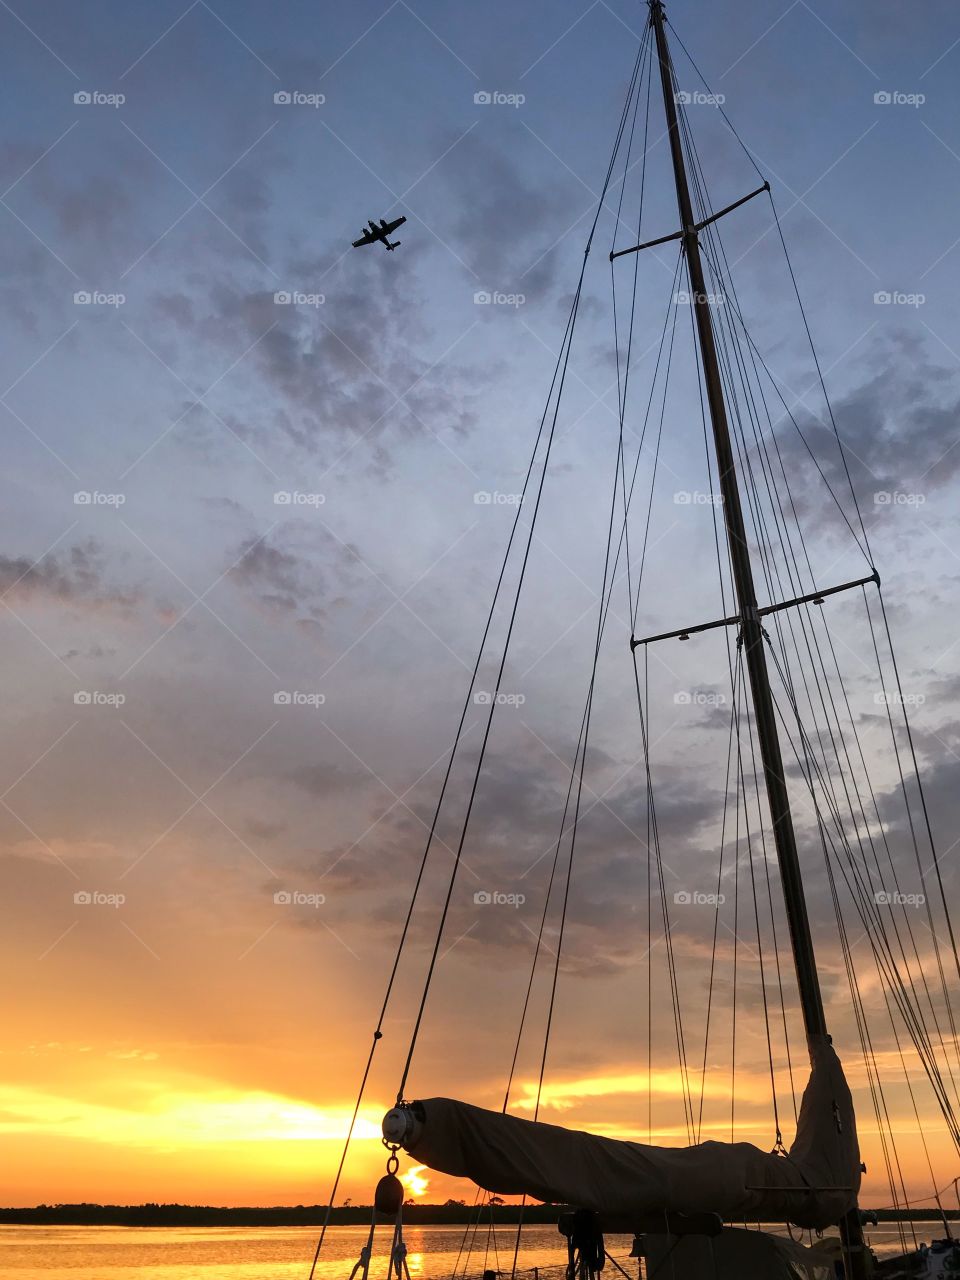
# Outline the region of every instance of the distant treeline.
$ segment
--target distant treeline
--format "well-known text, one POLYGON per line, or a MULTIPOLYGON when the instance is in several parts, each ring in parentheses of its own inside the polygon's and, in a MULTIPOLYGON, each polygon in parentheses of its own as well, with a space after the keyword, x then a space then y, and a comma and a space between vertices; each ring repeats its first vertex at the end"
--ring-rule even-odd
MULTIPOLYGON (((320 1226, 326 1215, 326 1206, 223 1207, 149 1203, 135 1206, 105 1205, 83 1203, 0 1209, 0 1224, 71 1225, 149 1227, 215 1227, 320 1226)), ((453 1202, 441 1205, 413 1204, 404 1207, 404 1222, 409 1225, 462 1225, 475 1220, 475 1211, 465 1204, 453 1202)), ((371 1206, 351 1205, 333 1208, 329 1221, 336 1225, 368 1225, 371 1217, 371 1206)), ((563 1206, 542 1204, 525 1206, 522 1219, 531 1225, 556 1223, 563 1206)), ((521 1208, 518 1204, 483 1207, 483 1221, 508 1225, 520 1221, 521 1208)), ((934 1210, 899 1211, 876 1210, 879 1221, 939 1221, 941 1216, 934 1210)), ((960 1211, 954 1210, 946 1214, 951 1220, 960 1221, 960 1211)))
MULTIPOLYGON (((81 1203, 0 1209, 0 1224, 166 1226, 320 1226, 326 1217, 327 1206, 225 1207, 150 1203, 133 1206, 104 1205, 81 1203)), ((403 1218, 407 1225, 456 1225, 475 1221, 475 1211, 464 1203, 439 1204, 409 1204, 404 1207, 403 1218)), ((369 1205, 348 1205, 334 1208, 329 1215, 333 1225, 369 1225, 372 1211, 369 1205)), ((532 1224, 556 1223, 562 1206, 548 1205, 526 1205, 522 1220, 532 1224)), ((521 1208, 518 1204, 483 1208, 483 1220, 506 1224, 520 1221, 521 1208)))

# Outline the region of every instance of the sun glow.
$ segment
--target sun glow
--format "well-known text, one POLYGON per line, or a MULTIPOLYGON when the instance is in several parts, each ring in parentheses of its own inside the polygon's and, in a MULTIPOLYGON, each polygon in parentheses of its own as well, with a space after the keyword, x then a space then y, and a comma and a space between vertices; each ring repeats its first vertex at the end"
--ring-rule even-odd
POLYGON ((412 1167, 404 1173, 399 1175, 401 1181, 410 1197, 418 1198, 425 1195, 430 1185, 429 1179, 422 1176, 426 1166, 421 1164, 412 1167))
MULTIPOLYGON (((208 1085, 193 1092, 160 1089, 151 1097, 137 1099, 138 1105, 112 1106, 53 1095, 22 1087, 0 1088, 0 1133, 53 1132, 62 1137, 140 1145, 183 1146, 225 1142, 302 1141, 340 1140, 346 1133, 351 1116, 345 1110, 321 1108, 284 1096, 208 1085)), ((352 1134, 356 1140, 379 1139, 378 1109, 372 1108, 358 1118, 352 1134)))

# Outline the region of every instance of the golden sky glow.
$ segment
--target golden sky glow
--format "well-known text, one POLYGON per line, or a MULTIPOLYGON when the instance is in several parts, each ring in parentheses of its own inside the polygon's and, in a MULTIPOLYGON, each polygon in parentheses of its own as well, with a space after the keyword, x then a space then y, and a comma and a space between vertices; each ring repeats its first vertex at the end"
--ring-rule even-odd
MULTIPOLYGON (((188 874, 176 847, 167 860, 143 863, 139 882, 128 877, 125 910, 75 908, 61 867, 20 858, 11 863, 29 885, 49 880, 57 912, 31 891, 0 941, 0 957, 12 973, 19 955, 31 955, 32 1002, 13 1001, 7 987, 0 1066, 0 1136, 9 1155, 0 1168, 0 1201, 10 1204, 86 1200, 121 1202, 151 1200, 231 1204, 322 1203, 327 1195, 349 1121, 388 953, 348 919, 335 922, 339 939, 315 927, 307 909, 291 918, 278 913, 251 873, 248 892, 193 861, 188 872, 194 897, 169 903, 169 876, 188 874)), ((566 980, 540 1107, 543 1120, 646 1142, 648 1110, 645 1035, 624 1039, 624 1013, 636 1000, 636 977, 629 971, 596 984, 566 980)), ((444 959, 411 1076, 410 1096, 449 1095, 499 1109, 524 982, 523 967, 484 975, 461 944, 444 959)), ((731 1130, 729 1024, 717 1017, 704 1081, 690 1043, 690 1086, 697 1106, 703 1084, 703 1138, 750 1140, 768 1150, 774 1142, 765 1048, 754 1011, 746 1007, 738 1041, 737 1106, 731 1130)), ((388 1020, 339 1198, 368 1203, 385 1163, 378 1123, 393 1098, 406 1044, 415 981, 404 973, 395 1015, 388 1020)), ((894 1047, 877 1044, 910 1193, 928 1195, 927 1160, 894 1047)), ((686 1143, 682 1088, 666 1015, 657 1026, 658 1053, 651 1074, 653 1141, 686 1143)), ((889 1199, 865 1078, 838 994, 831 1010, 858 1102, 862 1143, 869 1168, 865 1194, 877 1204, 889 1199)), ((411 1196, 432 1201, 473 1196, 463 1183, 411 1169, 400 1162, 411 1196)), ((943 1183, 953 1176, 954 1158, 922 1087, 918 1090, 931 1160, 943 1183)), ((510 1108, 528 1118, 536 1096, 537 1038, 522 1050, 510 1108)), ((776 1056, 781 1117, 788 1142, 792 1117, 783 1049, 776 1056)), ((690 973, 704 960, 698 943, 681 956, 690 973)), ((794 1073, 801 1089, 806 1063, 794 1052, 794 1073)), ((923 1084, 917 1063, 907 1060, 912 1081, 923 1084)))
MULTIPOLYGON (((107 1090, 94 1086, 95 1070, 87 1087, 49 1089, 25 1083, 0 1088, 0 1136, 14 1159, 6 1162, 0 1197, 7 1203, 88 1199, 116 1202, 145 1199, 201 1201, 208 1203, 322 1203, 349 1120, 349 1108, 326 1108, 269 1092, 238 1089, 173 1071, 170 1087, 165 1086, 162 1056, 129 1048, 113 1050, 108 1057, 113 1083, 107 1090)), ((564 1123, 621 1138, 646 1141, 646 1075, 610 1073, 559 1081, 546 1092, 546 1111, 562 1109, 564 1123), (632 1113, 637 1117, 631 1124, 611 1117, 632 1113)), ((359 1114, 348 1176, 340 1196, 367 1201, 385 1160, 378 1127, 384 1104, 369 1104, 359 1114)), ((762 1077, 744 1073, 740 1115, 731 1134, 729 1119, 709 1104, 703 1138, 750 1140, 764 1146, 770 1140, 762 1077)), ((469 1188, 402 1158, 400 1173, 409 1197, 436 1201, 469 1194, 469 1188)), ((688 1140, 684 1125, 670 1122, 661 1102, 680 1095, 679 1077, 664 1070, 653 1075, 657 1141, 670 1145, 688 1140)), ((907 1169, 922 1177, 923 1146, 915 1123, 898 1125, 898 1138, 907 1169)), ((35 1052, 37 1066, 65 1053, 76 1061, 95 1064, 99 1054, 93 1046, 51 1046, 35 1052)), ((934 1160, 948 1166, 950 1151, 931 1125, 927 1141, 934 1160)), ((709 1101, 726 1100, 727 1077, 718 1071, 704 1090, 709 1101)), ((864 1111, 860 1125, 865 1151, 875 1146, 875 1126, 864 1111)), ((515 1114, 528 1113, 532 1082, 521 1081, 515 1114)), ((867 1184, 883 1202, 882 1184, 869 1177, 867 1184)))

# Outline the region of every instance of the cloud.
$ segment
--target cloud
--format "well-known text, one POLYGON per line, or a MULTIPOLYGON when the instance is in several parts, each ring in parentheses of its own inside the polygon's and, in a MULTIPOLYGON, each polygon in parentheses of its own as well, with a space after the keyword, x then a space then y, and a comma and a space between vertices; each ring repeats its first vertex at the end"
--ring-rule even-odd
POLYGON ((366 575, 359 572, 357 555, 352 548, 321 532, 312 555, 308 556, 280 544, 279 535, 253 536, 244 540, 237 551, 230 553, 232 563, 227 577, 269 614, 279 617, 288 617, 306 625, 322 620, 339 601, 341 588, 366 575))
MULTIPOLYGON (((915 344, 902 339, 866 379, 833 402, 834 414, 859 502, 866 515, 874 515, 896 505, 895 497, 888 501, 877 495, 926 494, 950 484, 960 472, 960 439, 956 427, 960 414, 960 392, 955 375, 930 361, 915 344)), ((851 520, 849 489, 840 454, 825 409, 820 416, 794 411, 807 443, 851 520)), ((792 424, 786 420, 778 430, 788 467, 811 481, 795 485, 804 509, 835 508, 820 478, 815 476, 809 455, 792 424)))
POLYGON ((327 797, 343 793, 344 788, 355 787, 367 781, 368 774, 357 771, 349 772, 339 766, 319 763, 312 765, 304 765, 294 768, 283 775, 293 784, 313 797, 327 797))
MULTIPOLYGON (((447 928, 448 939, 464 938, 460 945, 482 950, 486 961, 508 968, 529 957, 539 924, 563 812, 568 774, 549 752, 532 748, 500 755, 485 765, 447 928), (477 902, 478 891, 522 896, 517 905, 477 902)), ((632 965, 645 945, 637 926, 636 913, 646 875, 646 794, 639 776, 628 776, 607 792, 600 778, 623 770, 599 750, 582 802, 564 967, 583 976, 610 973, 632 965)), ((437 792, 435 778, 386 814, 369 814, 370 829, 356 845, 347 840, 310 857, 303 873, 312 883, 321 877, 340 901, 353 903, 360 924, 377 929, 395 921, 404 898, 384 899, 381 868, 393 868, 392 885, 411 886, 426 840, 437 792)), ((680 769, 658 789, 658 818, 665 855, 672 868, 687 868, 689 884, 702 884, 700 838, 716 818, 720 799, 707 788, 695 786, 680 769)), ((433 850, 433 867, 442 861, 445 875, 451 853, 458 846, 466 789, 476 758, 471 752, 448 798, 433 850)), ((563 839, 549 912, 549 929, 555 929, 565 879, 569 844, 563 839)), ((426 926, 414 925, 413 945, 427 945, 435 918, 426 926)), ((684 882, 668 872, 668 893, 684 882)))
POLYGON ((460 254, 485 287, 523 293, 532 299, 543 295, 553 286, 557 263, 555 245, 569 225, 569 203, 552 184, 529 178, 507 149, 494 147, 473 133, 451 152, 441 174, 458 210, 451 222, 460 254))
POLYGON ((282 835, 287 828, 287 823, 279 821, 275 822, 253 818, 247 818, 243 824, 243 828, 246 833, 258 839, 266 841, 271 841, 282 835))
POLYGON ((304 565, 299 557, 270 543, 267 538, 249 538, 243 545, 241 556, 229 572, 230 579, 250 590, 264 607, 272 612, 290 614, 300 610, 309 590, 303 575, 304 565))
POLYGON ((140 590, 111 587, 105 580, 103 551, 94 539, 73 546, 65 555, 48 554, 36 562, 24 556, 16 557, 0 555, 0 595, 11 601, 24 603, 51 602, 68 606, 81 605, 87 608, 130 610, 142 599, 140 590))
POLYGON ((445 360, 441 372, 434 373, 431 360, 416 353, 428 344, 423 303, 413 269, 389 272, 378 259, 368 258, 331 272, 329 263, 302 257, 281 271, 281 288, 244 291, 216 283, 205 298, 176 291, 158 296, 155 306, 190 346, 216 344, 234 361, 247 352, 231 380, 244 379, 244 410, 217 409, 241 437, 261 449, 275 451, 278 433, 299 450, 334 460, 343 450, 344 442, 364 438, 370 442, 352 461, 356 468, 365 459, 381 472, 391 460, 383 439, 398 427, 406 438, 428 436, 439 431, 465 435, 475 424, 476 377, 467 369, 445 360), (276 303, 276 292, 324 299, 316 304, 276 303))

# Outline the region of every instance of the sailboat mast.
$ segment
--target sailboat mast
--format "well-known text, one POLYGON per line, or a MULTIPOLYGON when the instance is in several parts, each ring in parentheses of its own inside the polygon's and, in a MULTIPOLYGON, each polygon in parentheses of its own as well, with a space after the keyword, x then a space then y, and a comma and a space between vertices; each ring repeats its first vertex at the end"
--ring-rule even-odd
MULTIPOLYGON (((664 24, 665 16, 662 0, 649 0, 652 24, 654 28, 681 225, 715 447, 726 532, 741 625, 741 641, 749 678, 761 757, 805 1027, 808 1035, 826 1035, 826 1024, 788 794, 751 563, 712 320, 681 140, 673 77, 664 24)), ((859 1214, 855 1208, 843 1225, 852 1277, 865 1274, 859 1214)))
POLYGON ((826 1024, 798 858, 796 840, 786 784, 749 551, 712 320, 683 153, 665 32, 662 0, 651 1, 680 216, 719 474, 725 524, 741 626, 742 644, 754 705, 757 733, 770 809, 806 1031, 811 1035, 825 1034, 826 1024))

